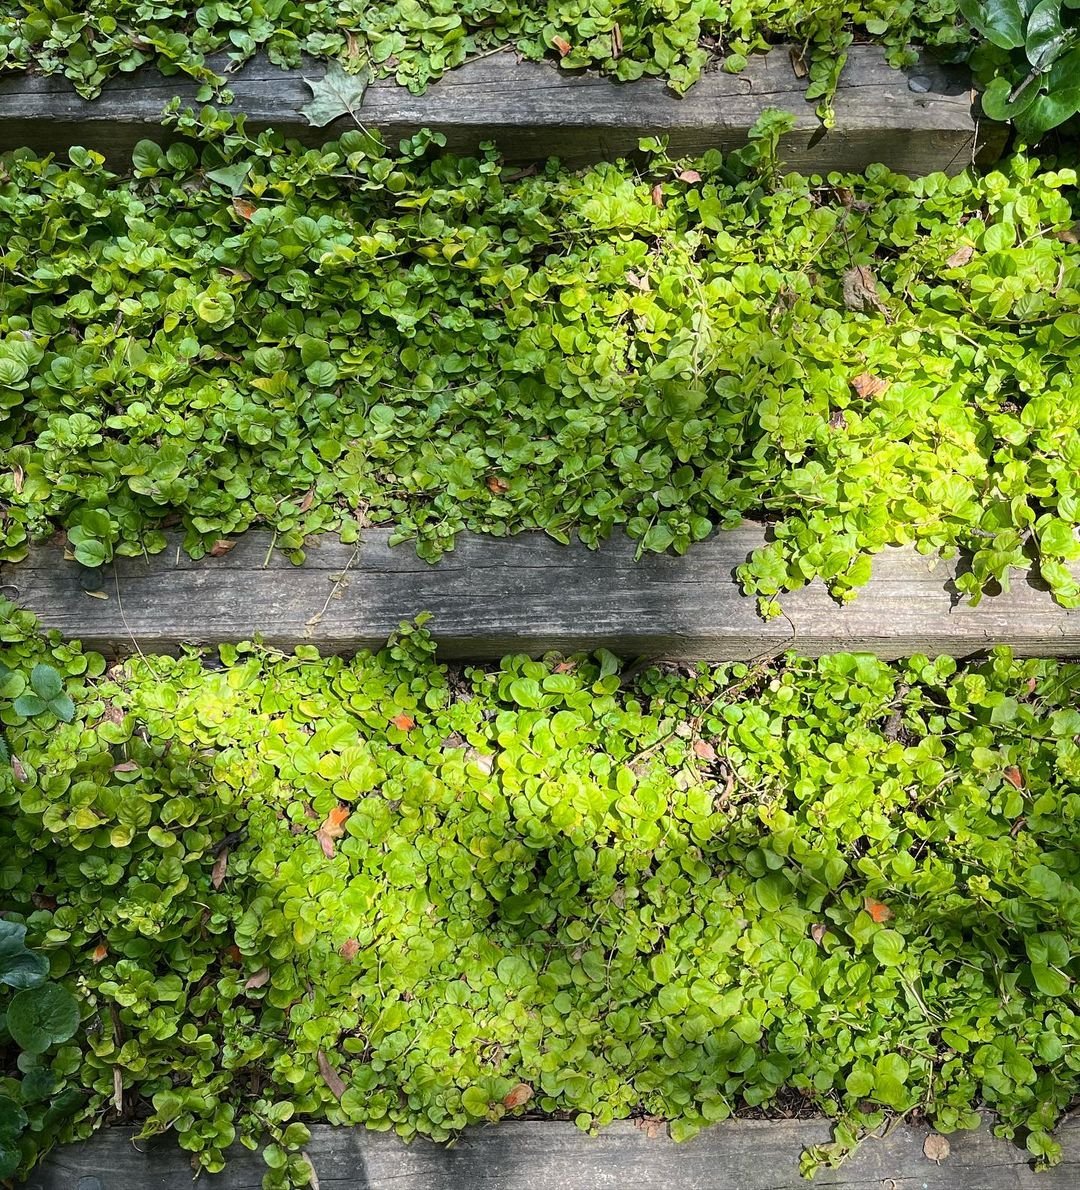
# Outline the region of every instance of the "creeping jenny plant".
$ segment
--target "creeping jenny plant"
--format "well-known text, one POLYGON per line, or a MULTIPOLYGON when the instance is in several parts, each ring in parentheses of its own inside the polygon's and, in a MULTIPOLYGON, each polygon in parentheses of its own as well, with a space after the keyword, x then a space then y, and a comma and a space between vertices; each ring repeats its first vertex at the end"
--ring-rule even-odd
POLYGON ((614 656, 524 659, 457 671, 436 664, 425 631, 410 625, 378 655, 322 659, 310 645, 287 657, 242 643, 212 659, 139 657, 105 672, 102 659, 36 633, 32 617, 7 609, 0 657, 15 672, 45 661, 66 674, 77 717, 58 727, 3 711, 21 774, 0 777, 1 904, 83 1001, 84 1033, 43 1063, 59 1085, 83 1093, 81 1115, 55 1134, 70 1139, 108 1118, 141 1121, 145 1133, 171 1131, 204 1169, 220 1169, 227 1145, 269 1138, 267 1187, 306 1183, 308 1121, 352 1123, 445 1141, 468 1124, 526 1110, 568 1113, 587 1129, 641 1110, 668 1120, 675 1137, 792 1091, 836 1120, 836 1145, 806 1153, 805 1169, 837 1159, 885 1114, 921 1110, 943 1131, 973 1127, 984 1104, 1041 1164, 1059 1157, 1050 1129, 1080 1088, 1076 983, 1079 967, 1080 666, 1013 659, 1003 650, 971 665, 919 657, 896 664, 850 655, 623 676, 614 656))
POLYGON ((138 145, 131 180, 110 175, 97 154, 73 149, 70 164, 14 152, 0 165, 0 448, 9 464, 0 473, 0 558, 19 560, 31 539, 65 526, 76 557, 87 565, 165 548, 165 528, 178 522, 193 555, 256 523, 272 527, 277 545, 299 561, 307 533, 382 523, 434 560, 466 529, 502 535, 532 528, 591 544, 624 529, 646 550, 679 551, 747 514, 766 517, 775 538, 741 569, 746 588, 767 598, 820 576, 843 598, 868 579, 871 554, 892 543, 972 557, 959 586, 973 598, 1016 566, 1035 565, 1061 602, 1077 605, 1080 508, 1080 240, 1074 227, 1075 172, 1019 157, 984 176, 905 178, 874 166, 865 176, 777 177, 773 152, 782 120, 767 120, 747 151, 677 164, 653 141, 645 165, 607 164, 572 173, 552 163, 532 177, 484 158, 436 156, 423 135, 391 151, 358 130, 319 151, 284 146, 209 110, 174 118, 203 144, 138 145))

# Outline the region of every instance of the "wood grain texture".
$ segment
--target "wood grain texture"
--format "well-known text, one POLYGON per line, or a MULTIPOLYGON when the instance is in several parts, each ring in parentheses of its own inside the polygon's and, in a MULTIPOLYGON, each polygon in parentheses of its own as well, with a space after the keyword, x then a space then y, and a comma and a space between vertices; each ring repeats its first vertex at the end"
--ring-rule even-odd
MULTIPOLYGON (((1004 128, 975 124, 968 79, 926 60, 902 72, 889 68, 879 47, 857 46, 851 48, 836 99, 836 127, 825 133, 783 46, 753 57, 743 74, 709 73, 681 99, 658 78, 623 85, 589 73, 563 74, 550 64, 522 62, 511 51, 479 59, 451 72, 419 96, 386 79, 369 87, 360 114, 365 126, 382 130, 391 144, 425 126, 441 131, 454 151, 473 151, 481 141, 494 139, 510 161, 559 156, 572 165, 633 153, 641 135, 667 135, 674 155, 696 154, 709 148, 731 149, 745 143, 748 130, 766 107, 780 107, 796 114, 797 128, 783 140, 782 158, 787 167, 805 172, 860 170, 877 161, 913 176, 942 169, 957 173, 975 158, 993 160, 1002 150, 1004 128)), ((24 145, 40 150, 63 152, 73 143, 104 151, 118 166, 142 136, 161 140, 160 115, 165 101, 175 94, 193 102, 197 87, 183 76, 165 77, 153 69, 111 79, 98 99, 84 102, 63 77, 19 73, 0 78, 0 151, 24 145)), ((353 125, 347 117, 323 129, 311 129, 299 112, 311 97, 304 79, 321 77, 325 65, 311 61, 301 70, 284 71, 257 57, 229 77, 237 111, 245 112, 254 131, 269 126, 313 144, 326 142, 353 125)), ((211 63, 222 72, 228 62, 218 57, 211 63)))
POLYGON ((192 561, 174 544, 152 559, 124 558, 98 572, 86 572, 57 545, 38 546, 18 565, 0 568, 2 594, 35 612, 44 624, 111 656, 175 649, 178 643, 209 645, 261 635, 268 644, 287 650, 302 642, 341 654, 379 646, 401 621, 427 611, 443 657, 495 658, 510 652, 580 651, 602 646, 624 655, 720 660, 743 659, 790 648, 810 656, 837 650, 870 651, 889 658, 916 653, 966 655, 1007 643, 1025 655, 1080 656, 1080 611, 1065 611, 1023 574, 1015 575, 1009 592, 986 598, 976 609, 958 600, 954 590, 955 565, 897 548, 876 557, 873 580, 852 603, 839 607, 819 583, 782 598, 783 616, 764 623, 757 614, 756 601, 742 594, 731 572, 765 539, 762 527, 749 524, 698 544, 684 557, 648 554, 635 562, 635 544, 619 535, 596 551, 564 546, 536 532, 503 539, 463 534, 455 550, 433 566, 418 559, 410 545, 389 548, 386 530, 368 530, 356 549, 329 536, 311 542, 301 568, 271 551, 269 534, 249 532, 224 557, 192 561), (102 586, 95 596, 86 591, 87 579, 102 586))
MULTIPOLYGON (((451 1149, 420 1141, 407 1146, 389 1134, 316 1125, 308 1151, 322 1190, 598 1190, 801 1190, 810 1185, 838 1190, 1074 1190, 1080 1183, 1080 1123, 1073 1120, 1058 1129, 1065 1154, 1063 1163, 1049 1172, 1033 1173, 1026 1152, 992 1136, 988 1128, 950 1136, 951 1156, 938 1165, 922 1155, 927 1129, 899 1126, 882 1139, 867 1140, 839 1170, 823 1170, 811 1184, 798 1177, 798 1157, 807 1145, 829 1140, 829 1125, 822 1121, 734 1121, 716 1126, 678 1146, 662 1135, 651 1138, 632 1123, 615 1124, 591 1138, 568 1123, 545 1121, 505 1121, 493 1127, 468 1129, 451 1149)), ((192 1175, 188 1157, 166 1138, 134 1145, 132 1129, 112 1127, 85 1143, 58 1150, 26 1183, 27 1190, 190 1190, 192 1175)), ((199 1179, 209 1190, 258 1190, 264 1170, 260 1155, 235 1146, 224 1173, 199 1179)))

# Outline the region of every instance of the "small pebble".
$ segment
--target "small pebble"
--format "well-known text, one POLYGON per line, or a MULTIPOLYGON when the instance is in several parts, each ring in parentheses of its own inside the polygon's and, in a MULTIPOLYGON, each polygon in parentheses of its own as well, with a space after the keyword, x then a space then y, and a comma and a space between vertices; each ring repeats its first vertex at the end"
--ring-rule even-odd
POLYGON ((909 77, 908 86, 910 91, 918 93, 924 93, 931 90, 932 82, 928 76, 918 75, 909 77))

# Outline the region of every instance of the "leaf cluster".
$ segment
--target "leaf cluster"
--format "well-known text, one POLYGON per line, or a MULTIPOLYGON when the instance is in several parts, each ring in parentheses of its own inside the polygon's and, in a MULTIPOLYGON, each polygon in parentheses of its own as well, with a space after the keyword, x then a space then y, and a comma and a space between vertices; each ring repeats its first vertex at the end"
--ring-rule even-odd
POLYGON ((47 731, 34 718, 11 729, 26 778, 8 786, 0 832, 4 904, 23 915, 29 934, 79 986, 94 1020, 71 1078, 90 1095, 85 1114, 63 1135, 85 1135, 108 1103, 145 1104, 145 1133, 171 1130, 205 1169, 220 1169, 228 1143, 269 1137, 267 1187, 306 1183, 307 1119, 448 1139, 468 1124, 528 1108, 567 1113, 586 1129, 641 1111, 666 1119, 676 1137, 794 1091, 836 1120, 836 1148, 808 1152, 805 1167, 834 1160, 886 1114, 921 1108, 942 1132, 976 1126, 982 1104, 1043 1163, 1059 1155, 1050 1129, 1080 1088, 1075 987, 1080 971, 1080 712, 1080 666, 1013 659, 1005 649, 971 664, 923 657, 890 664, 861 654, 624 675, 616 657, 510 657, 492 668, 446 669, 421 626, 408 626, 379 654, 324 659, 309 645, 286 657, 243 642, 211 657, 139 657, 112 669, 10 616, 6 664, 25 669, 47 658, 80 681, 75 722, 47 731))
POLYGON ((622 528, 649 551, 680 551, 746 515, 766 517, 775 538, 741 570, 747 588, 767 598, 820 576, 842 598, 868 579, 870 555, 893 543, 972 558, 960 586, 969 597, 1031 564, 1065 604, 1080 601, 1072 565, 1078 558, 1080 251, 1074 229, 1074 170, 1045 171, 1023 156, 988 174, 909 179, 875 166, 862 176, 777 177, 773 151, 783 120, 767 121, 746 151, 681 164, 651 140, 646 162, 515 173, 496 160, 434 155, 424 135, 392 151, 359 130, 320 150, 303 150, 207 109, 173 116, 201 144, 138 145, 130 180, 108 172, 97 154, 74 149, 67 164, 20 151, 5 157, 0 183, 0 447, 9 465, 0 472, 0 558, 19 560, 32 539, 65 527, 76 559, 93 568, 118 555, 160 552, 175 525, 194 557, 254 524, 273 528, 277 545, 299 562, 307 534, 336 529, 353 541, 366 524, 386 524, 434 560, 466 529, 500 535, 535 529, 592 546, 622 528))
POLYGON ((959 10, 984 39, 970 58, 977 77, 986 85, 982 100, 983 111, 993 120, 1012 121, 1025 143, 1034 144, 1048 131, 1065 123, 1080 111, 1080 4, 1075 0, 959 0, 959 10))

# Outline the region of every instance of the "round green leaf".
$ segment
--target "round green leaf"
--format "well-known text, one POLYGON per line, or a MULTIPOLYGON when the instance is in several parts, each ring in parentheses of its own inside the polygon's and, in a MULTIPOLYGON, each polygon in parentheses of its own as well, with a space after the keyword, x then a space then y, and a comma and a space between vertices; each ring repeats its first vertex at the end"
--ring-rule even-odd
POLYGON ((49 959, 42 953, 26 949, 25 940, 26 927, 20 924, 0 919, 0 983, 19 989, 34 987, 44 982, 49 973, 49 959))
POLYGON ((872 946, 875 957, 882 966, 896 966, 902 962, 905 945, 905 939, 897 930, 885 929, 874 935, 872 946))
POLYGON ((38 696, 47 702, 62 693, 63 687, 63 679, 60 673, 53 667, 46 664, 40 663, 35 665, 31 674, 31 687, 38 696))
POLYGON ((13 708, 18 715, 28 718, 38 715, 47 709, 47 704, 35 694, 24 694, 14 701, 13 708))
POLYGON ((58 984, 47 983, 18 992, 7 1009, 7 1025, 13 1039, 20 1048, 30 1053, 43 1053, 51 1047, 72 1037, 79 1026, 79 1007, 74 997, 58 984))

